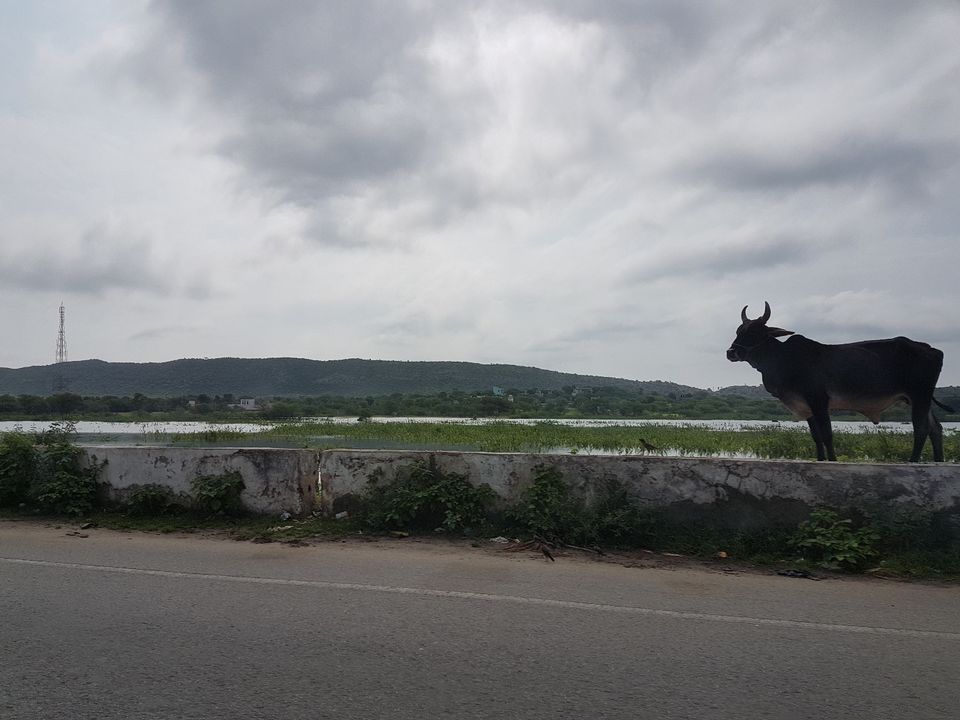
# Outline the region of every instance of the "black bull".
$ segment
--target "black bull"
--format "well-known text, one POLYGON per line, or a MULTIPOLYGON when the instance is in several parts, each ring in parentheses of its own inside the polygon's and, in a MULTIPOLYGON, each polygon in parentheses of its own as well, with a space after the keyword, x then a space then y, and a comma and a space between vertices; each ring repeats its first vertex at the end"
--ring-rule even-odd
POLYGON ((910 404, 914 435, 911 462, 919 461, 927 436, 931 441, 935 461, 943 462, 943 433, 941 424, 932 411, 932 403, 951 409, 934 400, 933 394, 942 367, 943 353, 927 344, 903 337, 834 345, 822 344, 787 330, 766 326, 770 316, 770 305, 765 303, 764 315, 752 320, 746 316, 746 306, 741 313, 742 322, 726 357, 731 361, 745 361, 760 372, 765 389, 780 400, 800 419, 806 419, 816 446, 818 460, 836 460, 830 416, 832 410, 857 411, 877 424, 883 411, 900 400, 910 404), (784 343, 775 339, 790 335, 784 343))

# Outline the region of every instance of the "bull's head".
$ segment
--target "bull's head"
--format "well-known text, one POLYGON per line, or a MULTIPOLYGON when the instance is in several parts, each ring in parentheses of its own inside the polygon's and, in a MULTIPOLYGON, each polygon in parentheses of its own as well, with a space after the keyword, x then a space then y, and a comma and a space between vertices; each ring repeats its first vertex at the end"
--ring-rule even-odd
POLYGON ((748 360, 748 355, 754 350, 769 339, 793 334, 793 332, 774 327, 768 327, 766 323, 770 319, 771 312, 769 304, 765 301, 765 309, 763 315, 755 319, 749 319, 746 313, 747 305, 742 309, 741 314, 742 323, 737 330, 735 339, 726 353, 728 360, 733 362, 748 360))

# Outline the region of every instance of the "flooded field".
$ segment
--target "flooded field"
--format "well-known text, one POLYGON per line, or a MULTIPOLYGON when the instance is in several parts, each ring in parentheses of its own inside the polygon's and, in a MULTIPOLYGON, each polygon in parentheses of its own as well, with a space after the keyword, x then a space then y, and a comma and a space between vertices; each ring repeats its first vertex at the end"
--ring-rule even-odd
MULTIPOLYGON (((75 424, 77 443, 84 445, 140 445, 165 446, 344 448, 443 451, 530 452, 560 454, 685 456, 747 458, 812 458, 813 445, 805 422, 718 420, 581 420, 507 420, 460 418, 390 417, 359 421, 355 418, 306 418, 288 422, 256 423, 170 422, 127 423, 83 421, 75 424)), ((880 423, 834 421, 836 448, 841 459, 864 461, 901 461, 910 455, 912 426, 903 422, 880 423)), ((946 460, 960 461, 960 423, 944 423, 946 460)), ((16 429, 38 433, 50 427, 53 421, 0 422, 0 433, 16 429)))
MULTIPOLYGON (((442 424, 475 426, 506 425, 533 426, 548 424, 573 428, 636 427, 656 426, 673 427, 693 427, 720 430, 736 430, 766 428, 808 429, 804 421, 738 420, 717 419, 711 420, 643 419, 525 419, 418 417, 374 417, 362 422, 353 417, 314 417, 272 422, 249 423, 190 421, 124 422, 78 421, 74 423, 77 433, 86 436, 167 436, 176 434, 221 431, 256 434, 281 426, 301 424, 346 425, 369 424, 442 424)), ((833 429, 839 432, 870 432, 879 429, 890 432, 913 432, 910 422, 883 422, 877 425, 867 421, 833 421, 833 429)), ((0 432, 19 430, 27 432, 40 432, 49 428, 56 420, 0 421, 0 432)), ((944 430, 960 430, 960 422, 943 422, 944 430)))

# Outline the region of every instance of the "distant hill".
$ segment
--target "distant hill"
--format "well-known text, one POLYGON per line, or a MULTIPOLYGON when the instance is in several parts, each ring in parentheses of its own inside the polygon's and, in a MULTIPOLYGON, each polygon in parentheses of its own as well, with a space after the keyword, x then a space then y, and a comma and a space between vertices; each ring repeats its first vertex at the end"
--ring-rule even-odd
POLYGON ((715 391, 715 395, 738 397, 751 399, 766 398, 771 397, 768 392, 760 385, 754 386, 742 385, 721 388, 715 391))
POLYGON ((201 394, 264 397, 357 396, 402 394, 428 394, 454 390, 491 392, 492 388, 558 390, 566 386, 592 387, 609 386, 664 395, 704 392, 693 387, 660 381, 638 381, 616 378, 565 373, 524 366, 459 362, 414 362, 353 359, 322 361, 291 358, 252 359, 234 358, 184 359, 160 363, 118 363, 90 360, 15 369, 0 368, 0 394, 49 396, 61 378, 69 392, 86 396, 131 396, 137 393, 154 397, 170 397, 201 394))

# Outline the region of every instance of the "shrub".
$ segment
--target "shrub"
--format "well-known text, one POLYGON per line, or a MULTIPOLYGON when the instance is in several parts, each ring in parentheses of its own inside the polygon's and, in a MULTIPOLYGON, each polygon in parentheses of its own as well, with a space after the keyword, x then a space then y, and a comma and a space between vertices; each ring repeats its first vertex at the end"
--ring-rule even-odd
POLYGON ((541 465, 536 468, 533 482, 522 491, 519 502, 507 511, 508 518, 517 524, 522 531, 541 536, 550 540, 558 540, 570 543, 579 543, 585 540, 586 531, 585 522, 586 510, 583 502, 574 496, 559 470, 541 465))
POLYGON ((195 507, 199 512, 214 514, 241 515, 245 510, 241 498, 245 485, 241 474, 237 471, 230 471, 217 475, 199 475, 192 480, 191 487, 195 507))
POLYGON ((595 500, 589 513, 592 538, 585 538, 593 542, 615 546, 638 546, 650 544, 655 539, 658 523, 655 513, 641 506, 631 499, 625 485, 618 480, 609 480, 602 493, 595 500))
POLYGON ((368 487, 361 500, 360 517, 364 525, 375 530, 441 530, 449 532, 463 531, 484 523, 487 508, 495 496, 489 485, 473 486, 465 475, 443 472, 437 467, 435 458, 431 456, 428 462, 418 462, 397 471, 395 479, 385 484, 381 476, 372 476, 368 487))
POLYGON ((538 535, 548 540, 577 545, 589 545, 598 544, 620 546, 646 544, 652 539, 655 521, 654 514, 630 499, 627 489, 620 481, 609 480, 590 506, 575 495, 559 470, 545 466, 538 466, 532 483, 521 494, 519 502, 507 511, 508 518, 517 525, 521 532, 538 535))
POLYGON ((843 519, 833 510, 821 508, 812 512, 809 520, 802 522, 790 542, 791 546, 801 551, 810 559, 828 568, 851 570, 863 569, 866 563, 878 555, 876 544, 881 537, 875 529, 868 527, 853 529, 851 519, 843 519))
POLYGON ((32 438, 20 432, 11 432, 0 435, 0 507, 13 507, 27 501, 36 470, 37 455, 32 438))
POLYGON ((869 527, 878 534, 878 544, 883 550, 896 552, 929 549, 949 544, 949 538, 938 537, 934 524, 934 514, 914 506, 899 507, 885 504, 871 509, 866 515, 869 527))
POLYGON ((73 423, 53 423, 49 430, 39 435, 37 439, 38 456, 35 483, 32 494, 39 510, 58 514, 81 515, 88 513, 99 504, 100 490, 98 479, 103 464, 97 464, 95 456, 88 468, 81 465, 83 451, 72 442, 75 431, 73 423))
POLYGON ((175 495, 169 487, 157 484, 146 484, 133 487, 129 495, 126 504, 131 514, 147 516, 156 515, 162 515, 175 510, 179 508, 175 495))

